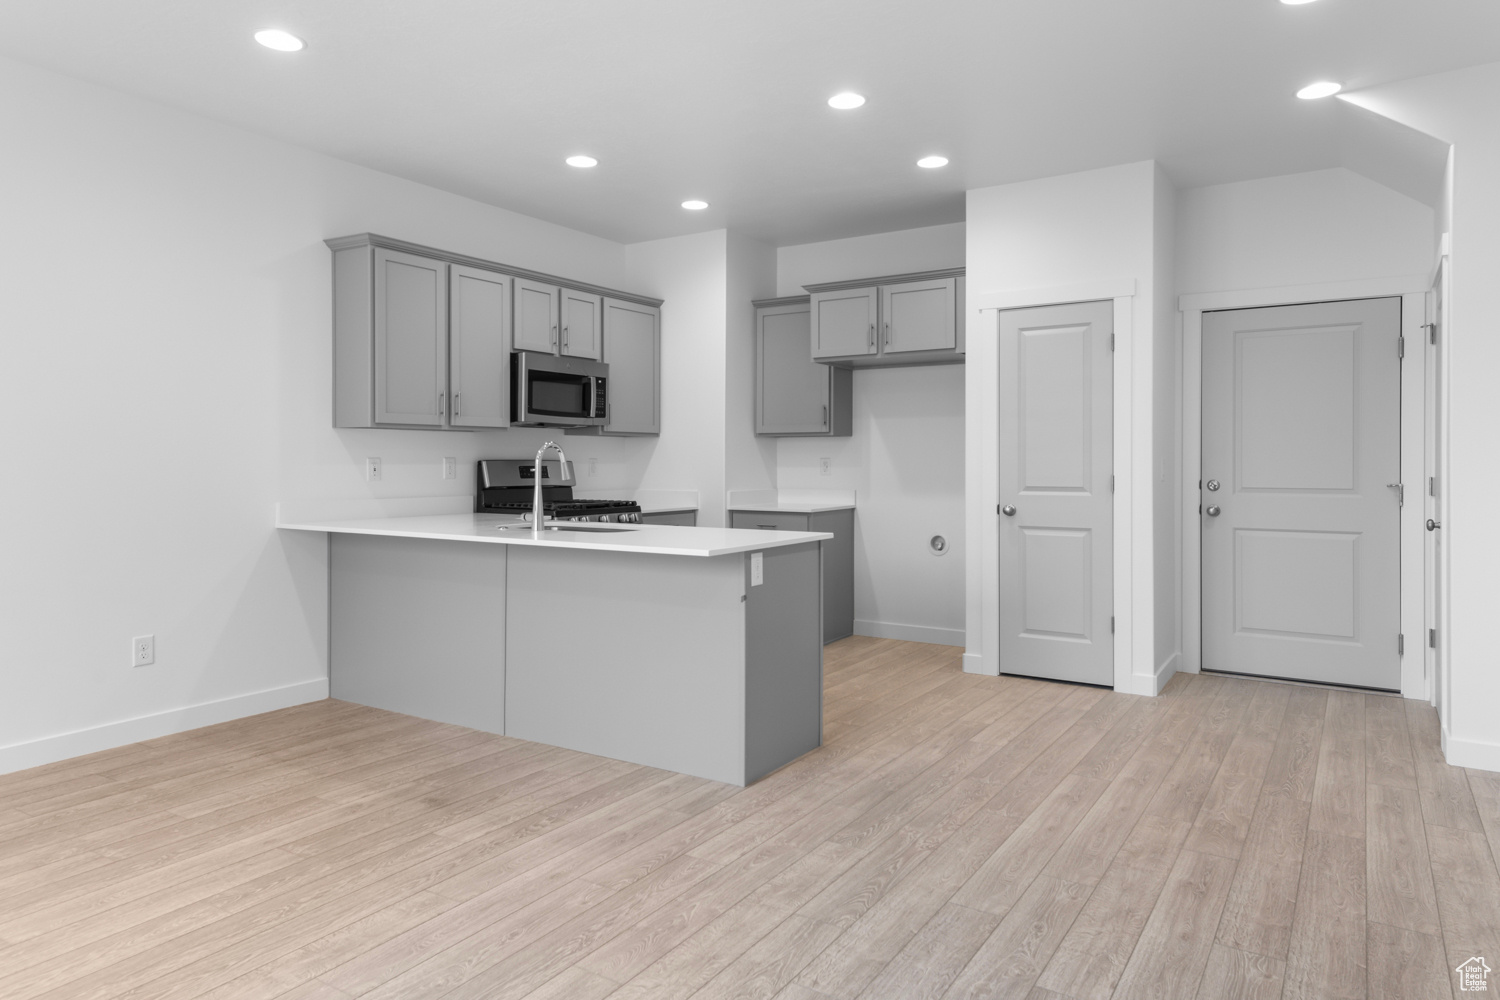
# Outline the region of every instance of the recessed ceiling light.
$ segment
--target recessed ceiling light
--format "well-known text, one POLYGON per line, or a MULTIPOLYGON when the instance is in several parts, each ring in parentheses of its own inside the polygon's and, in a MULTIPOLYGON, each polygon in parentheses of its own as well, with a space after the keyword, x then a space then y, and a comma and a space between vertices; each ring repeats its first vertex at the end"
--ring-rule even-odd
POLYGON ((702 210, 709 207, 707 202, 701 200, 693 199, 682 202, 682 208, 690 210, 702 210))
POLYGON ((1298 98, 1310 100, 1327 97, 1336 94, 1342 89, 1341 84, 1328 81, 1320 81, 1308 85, 1295 92, 1298 98))
POLYGON ((939 168, 948 165, 948 158, 938 155, 931 155, 922 158, 917 161, 917 165, 922 168, 931 169, 939 168))
POLYGON ((574 155, 566 158, 565 162, 571 166, 579 168, 591 168, 597 165, 598 162, 596 158, 586 155, 574 155))
POLYGON ((254 38, 260 44, 275 51, 292 52, 299 51, 305 48, 305 41, 281 29, 264 29, 255 33, 254 38))
POLYGON ((851 92, 842 92, 829 98, 827 103, 830 107, 841 110, 848 110, 857 108, 865 104, 865 99, 862 95, 851 92))

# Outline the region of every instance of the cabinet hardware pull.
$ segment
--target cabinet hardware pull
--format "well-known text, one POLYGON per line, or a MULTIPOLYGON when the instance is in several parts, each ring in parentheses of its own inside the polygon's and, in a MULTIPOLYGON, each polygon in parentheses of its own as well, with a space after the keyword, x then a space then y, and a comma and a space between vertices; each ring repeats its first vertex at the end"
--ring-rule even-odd
POLYGON ((873 349, 875 346, 875 324, 871 323, 869 327, 869 347, 873 349))
POLYGON ((889 321, 886 321, 885 326, 885 344, 887 348, 892 341, 891 326, 889 321))
POLYGON ((453 415, 456 417, 461 413, 461 392, 457 392, 454 397, 453 415))
POLYGON ((760 529, 775 530, 777 525, 771 524, 757 524, 755 528, 760 529))
POLYGON ((824 404, 823 409, 823 424, 825 427, 828 426, 828 406, 824 404))
POLYGON ((445 394, 440 392, 438 395, 439 413, 440 416, 444 415, 445 409, 445 394))
POLYGON ((557 343, 557 327, 554 323, 551 328, 550 339, 550 343, 554 345, 557 343))
POLYGON ((569 327, 565 326, 564 325, 563 330, 562 347, 565 352, 567 350, 569 343, 569 327))

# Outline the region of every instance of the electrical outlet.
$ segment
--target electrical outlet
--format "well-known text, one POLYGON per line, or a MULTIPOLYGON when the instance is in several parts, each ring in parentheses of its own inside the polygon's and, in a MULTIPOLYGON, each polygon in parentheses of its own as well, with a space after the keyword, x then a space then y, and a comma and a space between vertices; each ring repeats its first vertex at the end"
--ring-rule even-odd
POLYGON ((819 473, 822 475, 831 475, 831 458, 827 457, 822 457, 818 459, 819 465, 819 473))
POLYGON ((368 457, 366 465, 366 477, 368 482, 380 481, 382 478, 382 463, 380 457, 368 457))
POLYGON ((750 556, 750 582, 751 586, 759 586, 764 584, 764 552, 752 552, 750 556))
POLYGON ((456 457, 444 457, 442 464, 442 478, 446 480, 454 480, 457 476, 457 462, 456 457))
POLYGON ((133 638, 132 645, 131 661, 133 666, 142 666, 154 664, 154 635, 146 635, 133 638))

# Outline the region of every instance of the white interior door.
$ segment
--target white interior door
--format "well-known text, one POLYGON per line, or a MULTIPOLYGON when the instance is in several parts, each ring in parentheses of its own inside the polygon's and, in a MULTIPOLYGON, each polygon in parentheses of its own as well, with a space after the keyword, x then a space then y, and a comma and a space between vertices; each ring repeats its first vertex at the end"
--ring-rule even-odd
POLYGON ((1443 358, 1445 347, 1445 310, 1447 265, 1445 259, 1440 265, 1429 299, 1427 387, 1427 484, 1424 515, 1427 520, 1426 552, 1428 564, 1426 568, 1427 596, 1426 621, 1429 627, 1426 656, 1430 675, 1433 679, 1433 700, 1444 709, 1447 704, 1444 698, 1446 647, 1441 634, 1445 603, 1446 555, 1441 527, 1443 517, 1440 500, 1445 494, 1443 393, 1445 389, 1443 358))
POLYGON ((1112 598, 1112 301, 1001 311, 1000 316, 1000 580, 1000 671, 1007 673, 1103 685, 1113 685, 1112 598))
POLYGON ((1387 298, 1205 313, 1203 325, 1202 560, 1203 667, 1209 670, 1399 691, 1400 298, 1387 298))

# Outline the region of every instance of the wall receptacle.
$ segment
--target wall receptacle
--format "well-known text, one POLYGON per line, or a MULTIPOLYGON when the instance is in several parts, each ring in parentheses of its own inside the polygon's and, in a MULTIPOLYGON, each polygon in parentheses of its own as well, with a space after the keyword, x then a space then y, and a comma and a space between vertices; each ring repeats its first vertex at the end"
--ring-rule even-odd
POLYGON ((752 552, 750 555, 750 582, 751 586, 761 586, 764 582, 764 552, 752 552))
POLYGON ((132 638, 131 658, 132 666, 142 666, 154 664, 154 635, 145 635, 132 638))
POLYGON ((442 478, 446 480, 454 480, 457 476, 457 461, 456 457, 444 457, 442 461, 442 478))
POLYGON ((827 457, 821 457, 818 461, 820 475, 831 475, 831 458, 827 457))
POLYGON ((367 481, 380 481, 382 478, 382 463, 380 457, 367 457, 366 466, 366 475, 367 481))

